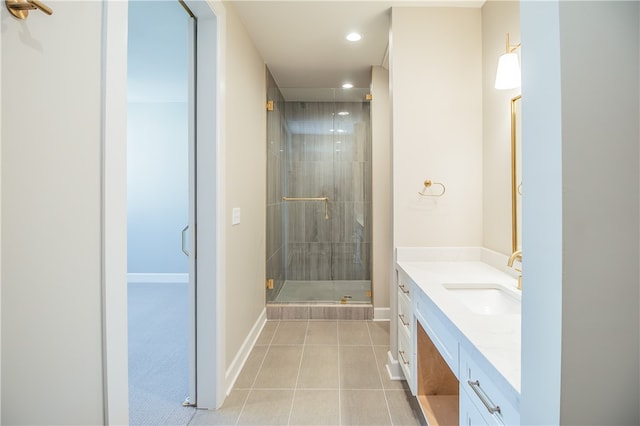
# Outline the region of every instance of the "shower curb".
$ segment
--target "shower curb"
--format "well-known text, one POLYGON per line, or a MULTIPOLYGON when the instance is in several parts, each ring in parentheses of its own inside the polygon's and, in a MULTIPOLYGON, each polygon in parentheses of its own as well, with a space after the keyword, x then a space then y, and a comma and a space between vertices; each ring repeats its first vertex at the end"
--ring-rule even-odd
POLYGON ((266 308, 267 310, 267 319, 272 320, 372 320, 374 311, 372 304, 360 304, 356 305, 342 304, 291 304, 293 303, 279 304, 269 303, 266 308))

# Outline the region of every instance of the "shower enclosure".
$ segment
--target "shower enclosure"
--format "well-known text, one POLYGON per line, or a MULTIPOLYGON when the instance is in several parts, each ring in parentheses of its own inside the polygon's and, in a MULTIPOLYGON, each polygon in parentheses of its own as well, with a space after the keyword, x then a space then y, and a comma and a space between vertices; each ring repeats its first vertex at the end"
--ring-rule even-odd
POLYGON ((267 302, 278 304, 296 303, 349 304, 371 304, 371 165, 370 108, 363 95, 359 101, 348 101, 337 99, 336 90, 329 90, 330 98, 319 101, 285 100, 287 91, 278 89, 274 83, 268 93, 274 109, 268 113, 267 216, 267 288, 267 302))

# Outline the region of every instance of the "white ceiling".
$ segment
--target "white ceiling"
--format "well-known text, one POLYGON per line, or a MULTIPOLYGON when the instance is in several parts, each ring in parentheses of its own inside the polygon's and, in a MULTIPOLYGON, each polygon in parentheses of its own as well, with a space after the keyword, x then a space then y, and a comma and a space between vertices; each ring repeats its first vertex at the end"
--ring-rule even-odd
POLYGON ((305 0, 271 1, 236 0, 232 2, 255 45, 281 88, 337 88, 347 81, 353 83, 356 88, 368 88, 370 80, 370 66, 382 65, 388 45, 391 6, 424 6, 481 7, 485 0, 460 1, 456 0, 433 1, 405 0, 361 0, 357 1, 327 0, 323 1, 305 0), (358 42, 348 42, 344 36, 353 31, 360 33, 363 38, 358 42))

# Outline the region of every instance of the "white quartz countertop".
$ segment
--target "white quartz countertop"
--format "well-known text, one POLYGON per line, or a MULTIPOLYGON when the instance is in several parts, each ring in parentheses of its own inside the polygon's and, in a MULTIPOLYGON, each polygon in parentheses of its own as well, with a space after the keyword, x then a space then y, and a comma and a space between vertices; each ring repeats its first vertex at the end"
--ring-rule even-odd
POLYGON ((521 348, 521 315, 517 314, 506 315, 496 314, 488 315, 475 313, 465 306, 458 298, 445 288, 443 284, 459 283, 470 284, 501 284, 516 290, 517 281, 514 277, 480 260, 434 260, 420 261, 414 256, 405 256, 408 260, 401 260, 402 256, 398 254, 397 264, 417 285, 449 319, 457 329, 464 345, 469 350, 475 350, 487 360, 516 392, 520 393, 521 348))

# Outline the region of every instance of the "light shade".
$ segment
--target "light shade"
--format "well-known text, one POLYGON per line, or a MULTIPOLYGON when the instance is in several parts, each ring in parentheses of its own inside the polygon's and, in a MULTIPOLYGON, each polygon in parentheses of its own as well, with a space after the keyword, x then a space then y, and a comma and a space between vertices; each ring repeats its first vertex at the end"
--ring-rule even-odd
POLYGON ((499 59, 495 82, 495 88, 499 90, 504 90, 513 89, 521 86, 521 75, 518 57, 517 53, 504 53, 499 59))
POLYGON ((353 42, 361 40, 361 35, 355 32, 354 32, 347 34, 346 38, 348 41, 352 41, 353 42))

